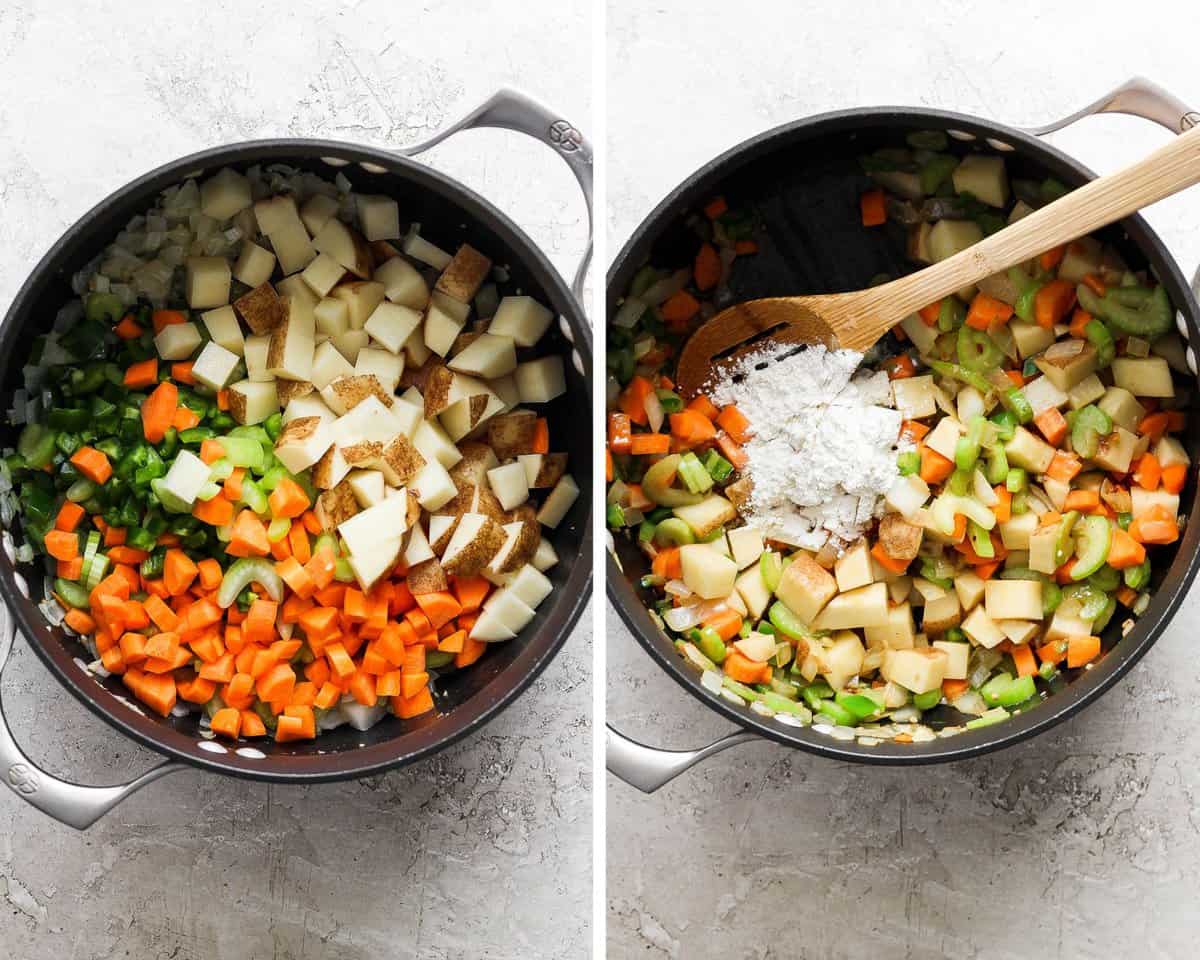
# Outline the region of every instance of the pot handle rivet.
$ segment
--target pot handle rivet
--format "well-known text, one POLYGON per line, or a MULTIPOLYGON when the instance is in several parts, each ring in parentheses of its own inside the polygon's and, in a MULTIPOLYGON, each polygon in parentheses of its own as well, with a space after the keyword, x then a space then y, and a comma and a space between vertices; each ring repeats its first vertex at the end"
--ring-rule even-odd
POLYGON ((544 105, 523 93, 510 89, 501 89, 469 114, 429 139, 398 151, 403 156, 414 157, 425 152, 460 131, 485 127, 505 129, 525 134, 549 146, 570 168, 582 190, 588 214, 588 236, 587 245, 574 276, 571 287, 577 299, 582 303, 584 282, 592 253, 593 211, 593 156, 591 146, 578 128, 544 105))
MULTIPOLYGON (((0 694, 0 778, 7 787, 28 803, 62 823, 80 830, 86 829, 123 800, 147 784, 163 776, 186 768, 184 764, 171 760, 160 763, 129 783, 100 787, 82 785, 58 778, 41 769, 25 755, 13 736, 4 713, 2 698, 0 694)), ((6 607, 3 611, 4 622, 0 632, 0 675, 7 663, 16 636, 16 622, 11 612, 6 607)))
POLYGON ((678 751, 651 747, 625 736, 609 725, 606 729, 606 767, 610 773, 645 793, 652 793, 699 762, 734 745, 762 739, 757 735, 748 731, 738 731, 727 735, 699 749, 678 751))

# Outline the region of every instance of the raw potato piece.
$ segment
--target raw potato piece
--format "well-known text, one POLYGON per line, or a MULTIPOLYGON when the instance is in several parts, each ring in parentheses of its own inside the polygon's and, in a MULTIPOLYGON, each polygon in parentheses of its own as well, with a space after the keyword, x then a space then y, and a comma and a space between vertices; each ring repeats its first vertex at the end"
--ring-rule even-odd
POLYGON ((979 154, 970 154, 962 159, 951 175, 955 193, 969 193, 980 201, 993 207, 1002 208, 1008 203, 1008 179, 1006 174, 1004 161, 1002 157, 979 154))
POLYGON ((738 571, 735 563, 705 544, 690 544, 679 547, 683 581, 696 595, 704 599, 715 599, 727 597, 733 592, 738 571))
POLYGON ((315 347, 314 340, 315 332, 311 313, 307 313, 298 307, 291 297, 283 299, 285 319, 272 330, 267 359, 267 370, 275 377, 306 382, 311 379, 313 358, 315 347))
POLYGON ((550 488, 556 484, 565 471, 568 458, 567 453, 551 453, 547 454, 524 454, 518 455, 517 459, 525 468, 528 486, 532 489, 550 488))
POLYGON ((436 283, 435 289, 460 302, 470 304, 491 269, 491 260, 467 244, 462 244, 436 283))
POLYGON ((311 378, 313 386, 320 391, 339 378, 353 377, 354 373, 354 368, 338 350, 332 341, 324 341, 315 348, 312 365, 311 378))
POLYGON ((230 414, 240 425, 251 425, 260 423, 279 410, 278 398, 274 380, 254 381, 247 379, 234 384, 229 389, 230 414))
POLYGON ((202 313, 201 319, 209 333, 211 340, 239 357, 244 354, 244 336, 233 307, 228 305, 202 313))
POLYGON ((737 528, 728 532, 727 537, 729 543, 731 557, 737 565, 739 570, 743 570, 751 564, 757 562, 764 549, 763 537, 761 531, 754 527, 748 526, 737 528))
POLYGON ((399 354, 407 340, 421 324, 422 316, 419 311, 384 300, 378 304, 366 321, 364 327, 367 333, 393 354, 399 354))
POLYGON ((888 623, 888 595, 886 583, 879 582, 845 593, 839 594, 830 599, 812 623, 816 630, 835 630, 882 626, 888 623))
POLYGON ((702 539, 731 521, 736 517, 736 512, 732 504, 721 495, 711 494, 697 504, 674 508, 675 516, 687 523, 696 537, 702 539))
POLYGON ((315 510, 324 530, 331 531, 360 512, 360 507, 349 484, 344 480, 333 488, 327 490, 319 496, 315 510))
POLYGON ((186 293, 189 306, 193 309, 204 309, 222 306, 229 303, 231 276, 230 263, 223 257, 192 256, 186 260, 186 293))
POLYGON ((314 464, 322 457, 333 441, 333 433, 330 425, 318 417, 309 417, 291 420, 283 429, 276 443, 275 455, 292 474, 299 474, 314 464))
POLYGON ((244 244, 233 269, 233 276, 240 282, 252 288, 268 281, 273 273, 276 261, 274 253, 251 241, 247 240, 244 244))
POLYGON ((970 639, 981 646, 989 648, 995 647, 1006 639, 1005 635, 996 625, 983 606, 977 606, 962 623, 962 630, 970 639))
POLYGON ((900 560, 913 560, 917 555, 923 539, 923 528, 907 521, 898 514, 890 513, 884 515, 880 522, 878 536, 885 552, 890 556, 900 560))
POLYGON ((299 212, 299 215, 305 227, 311 235, 316 235, 331 217, 335 216, 339 207, 338 201, 334 198, 323 194, 315 194, 304 203, 299 212))
POLYGON ((926 597, 922 620, 922 628, 924 633, 932 635, 939 635, 960 624, 962 620, 962 609, 959 597, 956 592, 950 591, 931 599, 926 597))
POLYGON ((201 212, 205 215, 219 221, 229 220, 237 213, 251 205, 252 201, 250 184, 246 177, 230 168, 224 168, 200 186, 201 212))
POLYGON ((237 355, 223 347, 214 340, 207 343, 193 364, 192 375, 196 381, 215 391, 223 389, 229 381, 238 365, 239 359, 237 355))
POLYGON ((371 315, 384 299, 384 289, 382 284, 374 281, 351 281, 337 285, 330 293, 330 296, 346 303, 348 311, 347 316, 350 330, 362 330, 371 315))
POLYGON ((261 335, 269 333, 284 320, 286 313, 283 302, 269 282, 265 282, 239 298, 233 305, 238 314, 254 334, 261 335))
POLYGON ((437 510, 453 499, 457 491, 445 467, 435 460, 431 460, 414 476, 409 487, 417 494, 420 505, 429 511, 437 510))
POLYGON ((292 275, 302 270, 314 259, 317 254, 310 241, 308 233, 301 222, 297 222, 267 235, 277 258, 281 271, 286 275, 292 275))
POLYGON ((519 410, 511 413, 495 416, 488 423, 487 442, 500 460, 508 460, 523 454, 532 454, 535 440, 537 416, 533 411, 519 410))
POLYGON ((452 259, 451 255, 414 232, 410 232, 403 240, 401 247, 402 252, 406 255, 439 270, 443 270, 448 266, 452 259))
POLYGON ((452 357, 448 364, 451 369, 487 379, 499 378, 515 371, 517 364, 514 341, 506 336, 499 336, 489 332, 476 335, 472 342, 452 357))
POLYGON ((465 319, 459 320, 442 304, 435 300, 430 303, 425 315, 424 334, 423 338, 425 346, 434 353, 442 357, 446 356, 465 323, 465 319))
POLYGON ((395 256, 383 263, 374 273, 374 279, 384 284, 386 298, 396 304, 418 310, 424 310, 429 303, 430 293, 426 281, 418 270, 401 257, 395 256))
POLYGON ((480 513, 466 513, 461 518, 442 556, 442 565, 447 572, 460 576, 474 576, 483 570, 504 544, 506 538, 503 530, 492 518, 480 513))
POLYGON ((335 413, 345 414, 369 397, 375 397, 384 407, 391 408, 395 402, 394 396, 385 391, 379 379, 373 375, 354 374, 336 379, 330 383, 328 391, 324 392, 326 402, 335 413))
POLYGON ((496 575, 502 575, 516 571, 533 559, 540 543, 540 528, 536 520, 518 520, 503 526, 507 539, 488 566, 488 571, 496 575))
POLYGON ((406 578, 409 588, 414 595, 419 595, 449 590, 449 583, 444 570, 436 557, 431 557, 410 568, 406 578))
POLYGON ((317 489, 324 490, 332 489, 349 475, 351 468, 342 455, 339 447, 331 445, 312 468, 311 473, 313 484, 317 489))
POLYGON ((797 553, 785 569, 775 592, 781 601, 805 623, 812 624, 822 609, 838 593, 835 578, 806 553, 797 553))
POLYGON ((489 328, 489 333, 511 337, 519 347, 532 347, 543 336, 553 319, 553 312, 529 296, 508 296, 501 299, 489 328))
POLYGON ((511 510, 528 500, 529 492, 524 468, 520 463, 514 462, 489 470, 487 475, 491 488, 504 510, 511 510))
POLYGON ((526 403, 534 403, 547 402, 566 392, 564 368, 562 358, 558 356, 548 356, 518 364, 514 376, 521 402, 526 403))
POLYGON ((989 617, 996 621, 1005 620, 1042 620, 1043 614, 1042 583, 1036 580, 990 580, 985 582, 985 608, 989 617))
POLYGON ((373 375, 390 390, 394 391, 403 375, 404 367, 404 356, 395 355, 386 350, 365 347, 359 350, 355 362, 355 373, 362 375, 373 375))
POLYGON ((565 516, 579 495, 579 488, 571 476, 567 473, 558 482, 547 497, 537 515, 538 521, 547 527, 556 528, 565 516))
POLYGON ((335 261, 327 254, 321 253, 312 260, 304 269, 300 276, 318 297, 325 298, 344 276, 345 271, 341 265, 335 261))
POLYGON ((350 330, 349 319, 349 307, 345 300, 329 297, 325 297, 314 308, 314 316, 317 332, 334 338, 344 334, 350 330))
POLYGON ((245 339, 243 356, 247 370, 247 379, 257 382, 273 381, 274 379, 267 371, 266 366, 270 343, 269 335, 251 336, 245 339))
POLYGON ((154 339, 156 349, 162 359, 167 360, 181 360, 190 356, 203 340, 195 324, 189 322, 180 324, 172 324, 165 327, 154 339))
POLYGON ((361 279, 370 278, 372 270, 372 259, 370 251, 363 237, 335 217, 331 217, 312 239, 312 246, 317 252, 326 254, 347 270, 361 279))
POLYGON ((408 483, 426 464, 425 459, 408 438, 401 434, 384 447, 378 465, 388 483, 393 486, 399 486, 408 483))
POLYGON ((844 593, 870 584, 874 581, 869 550, 865 538, 857 542, 839 557, 834 566, 834 574, 837 584, 838 590, 844 593))
POLYGON ((917 694, 930 692, 940 687, 947 674, 949 659, 945 651, 935 647, 924 647, 905 650, 888 650, 885 654, 881 670, 882 676, 890 682, 895 683, 917 694))
POLYGON ((358 215, 366 240, 370 242, 400 238, 398 203, 387 196, 365 195, 360 194, 355 196, 358 215))

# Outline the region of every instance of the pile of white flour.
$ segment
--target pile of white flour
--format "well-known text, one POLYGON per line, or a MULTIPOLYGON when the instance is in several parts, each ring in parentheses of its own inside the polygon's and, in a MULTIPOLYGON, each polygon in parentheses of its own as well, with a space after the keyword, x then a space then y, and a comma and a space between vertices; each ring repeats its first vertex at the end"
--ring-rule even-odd
POLYGON ((768 537, 815 551, 834 538, 831 545, 838 547, 855 540, 880 510, 882 498, 897 477, 897 454, 911 446, 897 439, 903 418, 891 405, 891 391, 886 373, 855 373, 864 355, 850 350, 831 351, 818 344, 774 363, 779 348, 747 356, 710 393, 717 405, 735 404, 750 422, 754 435, 745 445, 753 487, 747 511, 768 537))

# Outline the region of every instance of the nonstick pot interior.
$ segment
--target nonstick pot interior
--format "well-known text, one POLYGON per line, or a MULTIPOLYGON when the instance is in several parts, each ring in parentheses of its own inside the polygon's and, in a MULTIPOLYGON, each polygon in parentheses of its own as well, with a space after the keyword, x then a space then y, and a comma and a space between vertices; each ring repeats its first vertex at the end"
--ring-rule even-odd
MULTIPOLYGON (((0 592, 17 616, 22 631, 59 680, 100 717, 151 748, 222 772, 262 779, 338 779, 364 775, 426 756, 481 726, 525 689, 564 642, 586 601, 590 588, 590 503, 592 448, 586 431, 571 430, 572 411, 590 408, 590 332, 579 306, 557 273, 530 239, 492 205, 454 181, 412 161, 378 150, 325 141, 284 140, 255 142, 206 151, 162 167, 110 196, 76 223, 41 261, 17 296, 0 331, 5 408, 20 385, 32 337, 49 330, 57 312, 72 296, 71 277, 104 249, 131 217, 146 210, 164 187, 229 166, 242 171, 255 164, 284 163, 331 179, 343 171, 357 192, 389 195, 398 201, 403 221, 421 223, 422 234, 449 251, 466 241, 508 269, 510 279, 500 285, 502 294, 527 293, 547 304, 562 317, 542 343, 563 356, 569 392, 548 406, 552 450, 565 450, 581 494, 566 518, 554 532, 543 529, 561 558, 548 573, 555 590, 517 640, 495 646, 472 668, 447 674, 434 683, 436 712, 405 722, 389 715, 365 733, 343 726, 312 741, 278 744, 268 739, 240 744, 237 750, 200 737, 197 715, 163 719, 140 710, 116 677, 101 680, 83 669, 87 653, 77 641, 47 624, 35 605, 42 592, 43 573, 40 564, 15 568, 7 556, 0 559, 0 592)), ((0 445, 14 447, 17 429, 4 425, 0 445)))
MULTIPOLYGON (((879 108, 832 113, 778 128, 738 146, 696 173, 661 203, 632 236, 609 271, 607 311, 610 318, 634 274, 644 263, 673 269, 691 262, 698 240, 686 221, 714 196, 724 196, 732 212, 753 217, 760 229, 758 254, 737 259, 729 285, 736 300, 782 295, 850 291, 867 287, 879 274, 900 275, 916 269, 906 256, 904 228, 890 222, 883 229, 863 229, 859 215, 859 196, 875 185, 862 173, 857 159, 877 147, 903 145, 905 135, 916 130, 950 130, 953 152, 1002 151, 1011 177, 1041 180, 1052 175, 1073 188, 1093 177, 1086 167, 1024 133, 973 118, 944 112, 897 108, 879 108)), ((687 690, 730 719, 775 740, 831 757, 874 763, 926 763, 966 757, 1015 743, 1064 720, 1112 686, 1152 646, 1181 600, 1196 571, 1200 524, 1191 524, 1175 547, 1156 553, 1153 601, 1128 635, 1121 639, 1122 608, 1103 634, 1104 658, 1056 691, 1045 703, 1004 723, 919 744, 882 743, 874 747, 837 740, 808 728, 789 727, 713 696, 699 685, 699 673, 683 662, 667 637, 653 625, 644 607, 654 596, 636 586, 649 567, 644 555, 625 537, 616 538, 617 562, 608 558, 609 594, 626 623, 647 651, 687 690)), ((1116 246, 1134 270, 1148 265, 1167 288, 1189 343, 1199 335, 1196 303, 1180 271, 1141 217, 1133 217, 1100 233, 1104 240, 1116 246)), ((1184 441, 1194 462, 1200 452, 1200 423, 1192 390, 1192 413, 1184 441)), ((1182 513, 1195 514, 1197 492, 1194 471, 1181 498, 1182 513)))

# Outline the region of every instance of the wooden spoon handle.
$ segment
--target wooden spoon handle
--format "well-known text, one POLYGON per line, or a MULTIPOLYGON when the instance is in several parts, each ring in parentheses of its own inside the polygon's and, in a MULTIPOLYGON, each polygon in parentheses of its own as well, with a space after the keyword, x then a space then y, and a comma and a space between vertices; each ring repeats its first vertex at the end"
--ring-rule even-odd
POLYGON ((872 289, 881 310, 891 318, 880 332, 904 317, 954 292, 1057 246, 1076 239, 1119 220, 1147 206, 1200 182, 1200 126, 1179 136, 1144 159, 1124 169, 1092 181, 948 259, 910 275, 872 289))

